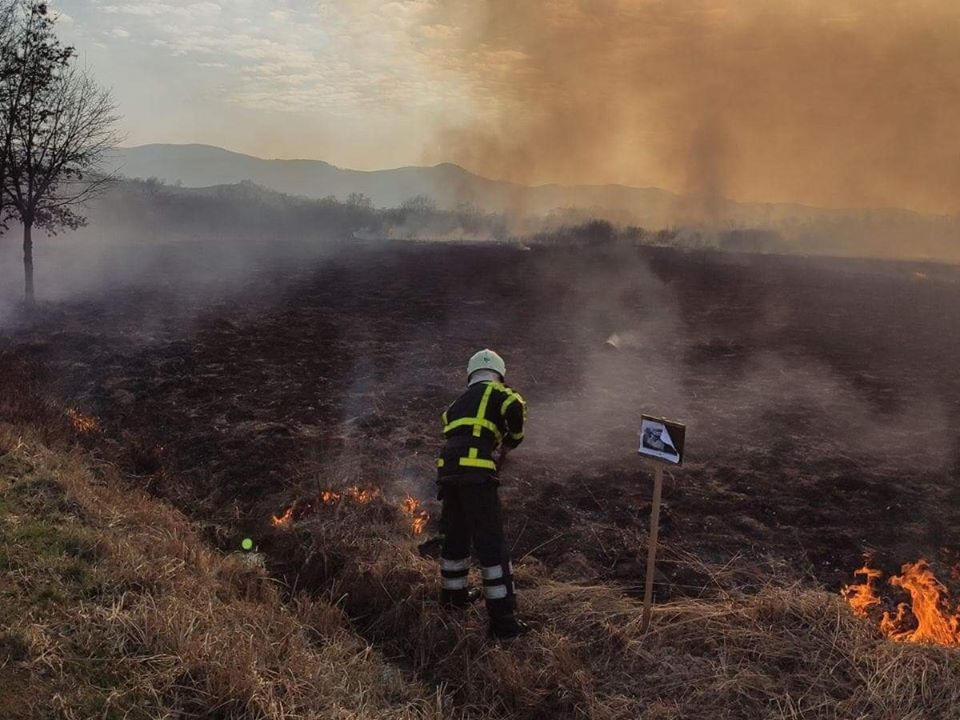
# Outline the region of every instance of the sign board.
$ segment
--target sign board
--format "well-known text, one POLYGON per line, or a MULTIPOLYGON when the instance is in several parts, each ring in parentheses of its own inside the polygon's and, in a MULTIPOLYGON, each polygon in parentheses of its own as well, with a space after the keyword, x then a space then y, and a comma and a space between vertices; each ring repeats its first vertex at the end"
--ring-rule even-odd
POLYGON ((643 415, 641 422, 639 454, 648 457, 676 465, 681 465, 683 456, 685 431, 685 425, 658 418, 643 415))

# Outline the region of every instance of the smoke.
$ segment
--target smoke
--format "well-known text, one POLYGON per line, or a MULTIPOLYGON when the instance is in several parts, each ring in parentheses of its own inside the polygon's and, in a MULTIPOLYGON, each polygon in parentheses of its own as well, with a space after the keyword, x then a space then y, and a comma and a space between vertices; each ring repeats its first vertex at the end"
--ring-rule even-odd
MULTIPOLYGON (((806 313, 821 313, 820 306, 801 307, 776 296, 756 296, 757 288, 770 281, 763 266, 743 259, 755 278, 741 296, 730 296, 729 289, 710 284, 735 282, 723 274, 720 260, 709 277, 699 277, 697 303, 682 303, 675 284, 653 272, 644 259, 621 249, 608 249, 610 266, 594 270, 581 262, 575 274, 555 261, 544 263, 543 276, 564 276, 571 309, 565 341, 579 355, 578 370, 545 383, 556 391, 539 398, 525 451, 545 462, 562 455, 568 470, 596 467, 598 458, 626 458, 637 448, 640 414, 662 415, 687 425, 687 458, 693 464, 715 461, 743 464, 746 458, 776 457, 779 462, 801 464, 839 458, 919 472, 938 472, 952 465, 957 448, 954 424, 937 372, 921 373, 904 386, 894 367, 911 365, 918 351, 906 334, 897 330, 906 324, 902 318, 890 318, 894 328, 886 331, 903 338, 903 347, 877 347, 874 358, 856 360, 858 324, 869 321, 851 312, 848 339, 840 329, 828 338, 799 338, 801 319, 806 313), (752 309, 734 325, 703 319, 743 302, 752 309), (882 378, 881 386, 896 376, 898 393, 876 393, 870 383, 882 378), (799 336, 784 347, 781 333, 788 326, 799 336)), ((867 289, 871 284, 847 270, 843 276, 867 289)), ((835 303, 846 308, 849 298, 836 292, 835 303)), ((816 270, 811 266, 803 283, 808 283, 816 270)))
MULTIPOLYGON (((119 288, 154 289, 169 293, 171 297, 204 295, 208 299, 236 291, 251 274, 299 265, 305 259, 317 259, 330 252, 332 244, 372 219, 369 211, 349 205, 300 201, 246 184, 203 190, 188 190, 147 182, 126 181, 118 184, 87 207, 88 224, 77 231, 51 235, 35 230, 35 268, 38 298, 42 303, 104 298, 119 288)), ((20 249, 20 226, 13 225, 0 239, 0 323, 21 317, 23 274, 20 249)))
MULTIPOLYGON (((38 229, 34 231, 37 293, 41 303, 104 298, 117 289, 150 289, 206 301, 244 292, 244 285, 253 275, 301 269, 357 244, 392 239, 466 241, 496 240, 505 235, 500 217, 468 208, 446 211, 431 206, 385 209, 332 199, 313 200, 276 193, 250 183, 195 189, 167 186, 155 181, 122 181, 87 207, 89 223, 79 230, 51 236, 38 229)), ((0 237, 0 328, 22 317, 23 273, 20 226, 13 226, 0 237)))
POLYGON ((443 0, 433 21, 455 29, 456 46, 450 49, 443 69, 459 71, 475 102, 476 122, 445 129, 427 154, 430 159, 454 160, 484 175, 528 183, 622 183, 660 186, 691 193, 699 199, 691 219, 713 220, 720 195, 744 201, 791 201, 830 207, 896 206, 939 213, 957 212, 960 186, 960 94, 956 78, 960 76, 960 6, 950 0, 870 2, 863 0, 813 0, 798 3, 757 0, 669 3, 652 0, 443 0))

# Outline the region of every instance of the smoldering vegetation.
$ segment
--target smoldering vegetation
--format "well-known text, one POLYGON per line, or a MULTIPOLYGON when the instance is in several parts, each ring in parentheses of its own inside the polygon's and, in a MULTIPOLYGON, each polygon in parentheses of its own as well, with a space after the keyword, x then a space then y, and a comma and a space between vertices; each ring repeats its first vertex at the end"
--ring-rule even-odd
MULTIPOLYGON (((257 524, 334 476, 431 500, 437 415, 461 385, 460 362, 481 344, 496 347, 509 358, 511 381, 528 396, 533 413, 527 441, 506 491, 518 508, 517 550, 579 568, 584 558, 595 577, 635 585, 641 572, 627 548, 644 525, 645 473, 633 456, 641 411, 684 420, 690 431, 689 463, 667 494, 666 536, 685 552, 722 563, 745 552, 750 562, 789 559, 801 574, 833 585, 846 578, 865 550, 880 547, 894 559, 953 545, 952 475, 957 467, 958 390, 951 313, 960 285, 957 269, 947 266, 738 254, 663 246, 673 238, 594 223, 567 231, 556 242, 455 244, 304 238, 304 252, 195 291, 148 273, 143 284, 57 304, 7 332, 5 356, 45 365, 59 392, 102 421, 124 463, 163 495, 195 509, 221 536, 242 517, 257 524)), ((331 203, 331 216, 376 224, 386 213, 331 203)), ((672 592, 698 582, 681 567, 672 592)), ((240 214, 235 227, 254 223, 240 214)))
MULTIPOLYGON (((195 523, 204 541, 229 554, 244 537, 254 538, 266 569, 252 572, 254 586, 279 579, 282 592, 266 599, 271 624, 290 605, 349 617, 349 641, 336 641, 345 663, 369 643, 441 689, 440 707, 469 715, 479 705, 498 716, 713 717, 719 701, 728 716, 833 717, 831 707, 868 707, 879 717, 943 717, 955 697, 955 656, 945 649, 891 647, 870 624, 851 615, 837 594, 867 553, 885 571, 924 555, 941 570, 956 562, 960 395, 954 313, 960 298, 960 269, 943 264, 800 256, 769 252, 778 239, 758 231, 652 230, 564 211, 524 225, 466 208, 443 212, 421 197, 395 209, 376 209, 363 199, 314 201, 276 194, 248 184, 197 190, 126 181, 100 200, 82 233, 40 242, 40 308, 27 316, 18 312, 19 262, 8 235, 4 268, 8 315, 0 341, 0 420, 52 445, 75 442, 121 473, 125 482, 174 505, 195 523), (438 522, 433 480, 439 413, 462 386, 462 361, 480 346, 494 346, 508 358, 509 378, 531 405, 527 439, 504 473, 503 490, 523 609, 539 628, 520 650, 487 649, 478 613, 450 619, 434 604, 438 522), (646 543, 650 472, 634 456, 641 412, 667 416, 689 425, 685 467, 666 476, 656 597, 665 606, 646 635, 636 625, 646 543), (681 692, 678 677, 700 690, 681 692)), ((324 675, 298 688, 229 673, 214 641, 223 624, 204 614, 210 645, 185 644, 173 613, 98 619, 121 646, 149 620, 149 644, 212 673, 197 695, 249 709, 282 692, 303 708, 317 704, 310 688, 343 679, 324 675)), ((169 673, 136 674, 136 688, 162 688, 172 708, 184 698, 169 673)), ((422 716, 422 687, 397 687, 409 714, 422 716)), ((268 669, 285 660, 282 645, 254 657, 268 669)), ((296 661, 318 669, 317 659, 298 645, 296 661)), ((883 600, 889 610, 903 597, 891 591, 883 600)))
MULTIPOLYGON (((669 498, 665 517, 693 539, 687 550, 717 559, 771 544, 825 582, 838 582, 866 548, 897 545, 891 554, 933 552, 951 543, 950 478, 958 463, 956 353, 951 315, 960 283, 955 266, 778 255, 779 237, 757 230, 708 234, 689 229, 648 230, 566 211, 520 225, 470 208, 442 211, 418 197, 395 209, 376 209, 364 197, 317 201, 280 195, 249 184, 194 190, 147 182, 123 182, 93 207, 89 226, 77 234, 40 241, 38 287, 47 304, 32 318, 18 312, 19 266, 13 236, 6 236, 3 267, 7 356, 47 366, 49 380, 87 411, 107 418, 126 455, 124 462, 167 495, 198 504, 239 493, 250 516, 260 518, 313 487, 330 467, 429 499, 435 416, 459 384, 458 363, 480 345, 498 346, 511 360, 511 376, 536 408, 524 453, 534 473, 518 472, 518 490, 531 510, 558 492, 565 499, 556 516, 530 517, 517 546, 532 548, 543 542, 554 560, 576 552, 584 533, 554 531, 592 505, 615 547, 624 544, 615 527, 643 527, 631 507, 643 503, 641 471, 631 460, 639 412, 661 413, 689 424, 692 453, 675 514, 669 498), (864 537, 849 524, 853 510, 877 523, 864 537), (611 508, 602 498, 609 484, 627 494, 611 508), (756 496, 775 486, 778 510, 756 496), (908 509, 916 516, 905 523, 891 517, 908 509), (835 538, 813 529, 839 527, 835 538), (808 538, 798 548, 790 532, 808 538)), ((588 558, 604 567, 600 577, 637 578, 630 560, 605 550, 588 558)))

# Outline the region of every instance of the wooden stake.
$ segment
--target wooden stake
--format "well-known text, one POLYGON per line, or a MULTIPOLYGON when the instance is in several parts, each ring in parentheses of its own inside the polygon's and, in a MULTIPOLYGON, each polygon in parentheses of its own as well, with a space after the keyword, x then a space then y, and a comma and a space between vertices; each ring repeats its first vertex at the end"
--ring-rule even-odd
POLYGON ((648 629, 651 617, 657 545, 659 525, 659 517, 661 501, 663 472, 661 464, 657 463, 655 467, 653 501, 651 510, 646 571, 643 614, 640 631, 644 632, 648 629))

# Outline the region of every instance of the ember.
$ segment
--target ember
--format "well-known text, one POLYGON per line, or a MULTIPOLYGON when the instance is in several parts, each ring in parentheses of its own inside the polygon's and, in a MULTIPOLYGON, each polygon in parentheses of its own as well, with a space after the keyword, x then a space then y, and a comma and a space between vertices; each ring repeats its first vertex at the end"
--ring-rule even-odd
MULTIPOLYGON (((894 614, 884 610, 879 620, 879 627, 884 634, 896 641, 960 646, 960 606, 951 599, 949 590, 936 576, 926 560, 921 559, 914 563, 907 563, 902 566, 902 574, 889 579, 889 585, 903 589, 911 596, 911 604, 899 603, 894 614)), ((859 617, 872 618, 874 610, 880 606, 881 600, 876 588, 876 581, 883 575, 880 571, 864 566, 855 573, 864 576, 865 583, 843 587, 842 594, 859 617)))
POLYGON ((414 535, 418 535, 422 534, 429 519, 429 513, 421 509, 421 503, 410 495, 407 495, 402 502, 403 513, 410 517, 411 529, 414 535))
POLYGON ((292 523, 294 506, 290 506, 281 516, 272 516, 272 524, 276 527, 287 527, 292 523))
POLYGON ((70 419, 73 426, 76 431, 84 434, 92 432, 98 428, 98 424, 95 418, 88 416, 73 408, 68 408, 65 413, 70 419))

